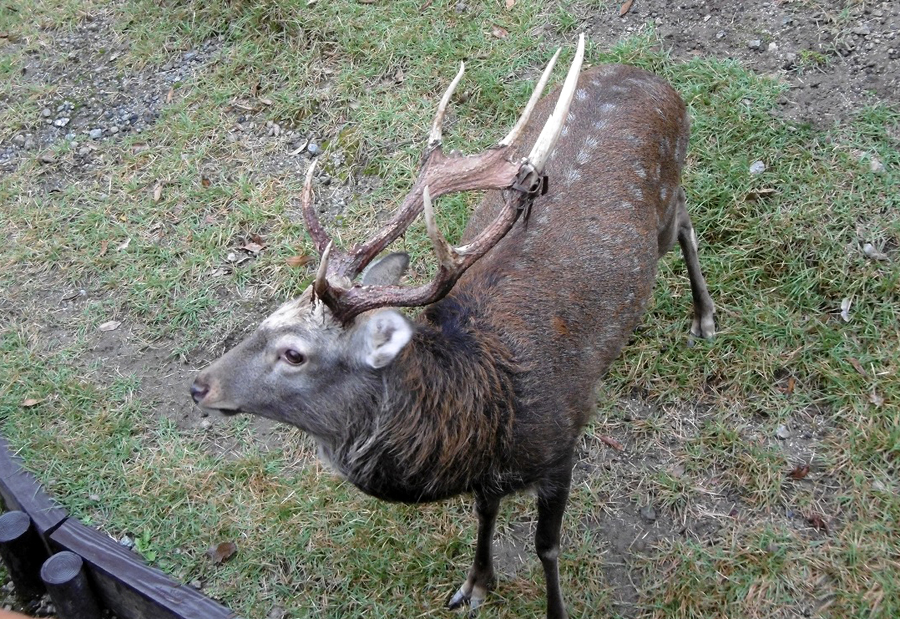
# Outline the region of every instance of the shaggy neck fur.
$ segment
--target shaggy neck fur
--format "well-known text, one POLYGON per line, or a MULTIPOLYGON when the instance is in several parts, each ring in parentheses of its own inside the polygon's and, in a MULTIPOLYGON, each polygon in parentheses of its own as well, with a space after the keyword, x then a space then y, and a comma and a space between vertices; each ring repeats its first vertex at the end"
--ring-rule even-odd
POLYGON ((372 415, 358 411, 352 418, 364 421, 364 427, 348 423, 341 444, 335 446, 330 456, 334 465, 362 490, 380 498, 408 502, 436 500, 479 488, 487 490, 501 482, 505 472, 497 464, 506 461, 517 401, 514 385, 515 368, 508 350, 496 336, 480 327, 468 303, 451 297, 427 309, 419 319, 415 336, 393 363, 379 373, 372 385, 372 415))

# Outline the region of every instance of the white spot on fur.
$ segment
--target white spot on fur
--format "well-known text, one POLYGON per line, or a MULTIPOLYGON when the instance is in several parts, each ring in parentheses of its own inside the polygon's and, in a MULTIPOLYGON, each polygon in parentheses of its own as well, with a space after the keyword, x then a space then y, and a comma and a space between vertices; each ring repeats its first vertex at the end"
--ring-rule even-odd
POLYGON ((646 179, 647 177, 647 171, 645 168, 641 167, 637 167, 633 170, 637 176, 642 179, 646 179))
POLYGON ((654 179, 658 181, 661 177, 661 166, 660 162, 656 162, 656 163, 654 167, 654 179))
POLYGON ((695 251, 699 250, 698 249, 698 240, 694 230, 692 228, 691 231, 691 242, 693 246, 695 251))
POLYGON ((643 201, 643 192, 641 187, 637 185, 633 185, 631 188, 631 195, 639 202, 643 201))
POLYGON ((582 165, 588 162, 590 158, 590 151, 586 150, 580 150, 576 156, 576 163, 582 165))
POLYGON ((580 172, 574 169, 569 169, 566 173, 566 179, 565 177, 566 184, 571 184, 576 181, 580 180, 581 176, 580 172))
POLYGON ((603 114, 610 114, 617 108, 617 104, 607 102, 600 106, 600 112, 603 114))
POLYGON ((594 129, 601 130, 605 130, 609 123, 609 118, 601 118, 597 120, 593 123, 594 129))
POLYGON ((574 122, 575 118, 575 116, 574 112, 570 111, 569 111, 567 115, 566 122, 568 124, 570 124, 574 122))
POLYGON ((568 125, 564 125, 560 133, 561 138, 562 137, 566 137, 569 133, 569 129, 568 125))
POLYGON ((668 186, 663 185, 660 189, 659 195, 660 199, 661 202, 664 203, 668 201, 669 194, 669 190, 668 186))
POLYGON ((580 101, 586 100, 587 96, 587 91, 583 89, 578 89, 575 94, 575 98, 580 101))

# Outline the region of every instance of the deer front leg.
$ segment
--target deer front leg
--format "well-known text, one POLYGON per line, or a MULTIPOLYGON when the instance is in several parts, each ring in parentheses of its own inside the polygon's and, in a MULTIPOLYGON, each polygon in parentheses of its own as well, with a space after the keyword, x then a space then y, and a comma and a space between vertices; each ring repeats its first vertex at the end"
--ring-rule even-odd
POLYGON ((705 280, 699 262, 697 240, 691 221, 685 206, 686 199, 684 189, 679 187, 676 220, 678 241, 684 257, 689 277, 694 307, 694 318, 692 322, 691 334, 695 336, 710 339, 714 337, 715 331, 714 304, 709 294, 705 280))
POLYGON ((563 516, 567 502, 571 480, 571 462, 567 461, 557 470, 553 476, 542 483, 538 490, 537 506, 538 510, 538 519, 535 536, 535 547, 543 567, 546 581, 547 619, 568 619, 563 600, 559 578, 558 559, 560 552, 560 536, 563 516))
POLYGON ((480 605, 484 602, 487 592, 493 581, 494 575, 492 557, 492 540, 501 497, 487 496, 476 492, 476 511, 478 519, 478 527, 475 558, 467 579, 460 588, 451 598, 447 604, 450 609, 458 608, 465 603, 469 604, 470 609, 469 616, 474 618, 480 605))

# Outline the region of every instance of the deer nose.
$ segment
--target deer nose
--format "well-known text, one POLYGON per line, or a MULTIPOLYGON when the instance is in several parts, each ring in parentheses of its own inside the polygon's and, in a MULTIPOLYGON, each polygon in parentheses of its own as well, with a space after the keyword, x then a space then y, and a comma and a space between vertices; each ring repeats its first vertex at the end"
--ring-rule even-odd
POLYGON ((200 403, 208 393, 210 389, 209 385, 204 383, 198 377, 191 386, 190 391, 192 397, 195 403, 200 403))

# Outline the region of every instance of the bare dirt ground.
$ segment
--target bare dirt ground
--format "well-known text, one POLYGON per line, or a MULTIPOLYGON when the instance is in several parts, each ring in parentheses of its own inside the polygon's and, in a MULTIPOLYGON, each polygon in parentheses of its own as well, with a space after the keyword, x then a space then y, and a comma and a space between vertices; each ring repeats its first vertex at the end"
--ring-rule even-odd
MULTIPOLYGON (((828 1, 750 0, 638 0, 623 18, 617 10, 585 11, 579 15, 593 43, 606 48, 652 21, 663 43, 678 60, 699 56, 732 58, 761 73, 772 75, 790 85, 777 112, 785 118, 826 128, 841 122, 872 101, 900 102, 900 2, 865 2, 841 10, 828 1)), ((106 14, 91 15, 70 33, 52 39, 53 49, 31 61, 25 74, 36 83, 55 83, 57 96, 42 112, 44 125, 34 129, 4 128, 13 132, 0 145, 0 174, 14 170, 25 157, 42 157, 49 147, 63 140, 76 143, 73 164, 54 168, 42 177, 44 189, 54 191, 93 172, 96 143, 140 131, 155 121, 173 85, 188 87, 223 50, 225 43, 215 39, 194 50, 178 54, 160 66, 150 66, 122 76, 112 61, 129 42, 111 29, 106 14)), ((172 355, 173 343, 147 340, 139 325, 95 336, 84 357, 85 367, 102 367, 105 374, 137 376, 141 398, 154 402, 160 414, 176 421, 180 427, 215 431, 215 424, 193 407, 186 393, 195 371, 267 312, 266 304, 247 304, 245 316, 236 319, 232 333, 218 350, 198 350, 184 358, 172 355)), ((620 604, 627 606, 637 591, 623 566, 629 554, 692 526, 701 537, 715 531, 717 518, 736 509, 735 504, 709 505, 710 518, 689 522, 672 522, 653 511, 612 499, 593 525, 609 538, 609 580, 617 585, 620 604)), ((83 289, 71 289, 53 281, 23 280, 18 290, 6 290, 6 299, 17 298, 16 308, 0 298, 0 315, 21 312, 35 317, 36 328, 49 345, 75 337, 69 321, 86 297, 96 294, 86 282, 83 289)), ((309 136, 273 126, 257 116, 240 116, 234 126, 222 128, 254 153, 261 176, 283 174, 314 149, 309 136)), ((632 453, 624 458, 585 439, 578 476, 616 466, 617 471, 636 469, 652 461, 663 467, 669 464, 665 453, 632 453)), ((498 552, 502 573, 511 574, 529 557, 530 527, 514 525, 501 534, 498 552)), ((807 442, 794 447, 814 451, 815 423, 810 421, 807 442)), ((641 403, 624 403, 639 411, 641 403)))

